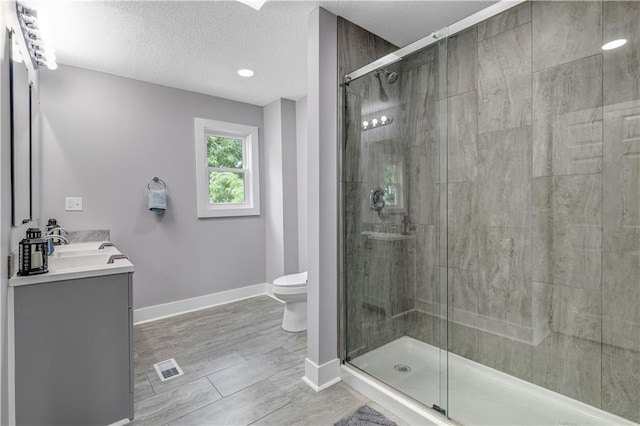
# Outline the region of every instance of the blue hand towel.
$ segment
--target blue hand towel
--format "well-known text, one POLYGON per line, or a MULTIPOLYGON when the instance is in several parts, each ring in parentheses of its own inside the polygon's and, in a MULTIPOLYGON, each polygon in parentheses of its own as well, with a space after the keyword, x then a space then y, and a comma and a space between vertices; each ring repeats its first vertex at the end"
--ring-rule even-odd
POLYGON ((148 206, 149 210, 157 213, 161 213, 167 210, 167 197, 166 190, 161 189, 159 190, 149 190, 148 206))

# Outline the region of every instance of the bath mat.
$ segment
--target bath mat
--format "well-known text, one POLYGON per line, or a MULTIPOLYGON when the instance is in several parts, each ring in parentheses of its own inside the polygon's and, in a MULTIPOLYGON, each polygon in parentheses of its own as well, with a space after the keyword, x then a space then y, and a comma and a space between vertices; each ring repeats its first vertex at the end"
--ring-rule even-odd
POLYGON ((367 405, 361 407, 352 414, 336 422, 334 426, 367 426, 371 425, 388 426, 397 426, 396 423, 390 420, 380 413, 367 405))

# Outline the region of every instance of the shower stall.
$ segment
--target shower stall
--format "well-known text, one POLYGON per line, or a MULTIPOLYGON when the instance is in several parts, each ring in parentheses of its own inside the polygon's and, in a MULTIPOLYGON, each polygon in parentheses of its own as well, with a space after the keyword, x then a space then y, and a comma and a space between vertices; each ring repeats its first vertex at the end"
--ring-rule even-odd
POLYGON ((462 424, 508 425, 521 424, 633 424, 640 421, 640 1, 525 1, 472 24, 457 23, 394 54, 342 77, 341 93, 341 347, 343 361, 414 401, 443 413, 462 424), (605 43, 625 39, 626 44, 604 51, 605 43))

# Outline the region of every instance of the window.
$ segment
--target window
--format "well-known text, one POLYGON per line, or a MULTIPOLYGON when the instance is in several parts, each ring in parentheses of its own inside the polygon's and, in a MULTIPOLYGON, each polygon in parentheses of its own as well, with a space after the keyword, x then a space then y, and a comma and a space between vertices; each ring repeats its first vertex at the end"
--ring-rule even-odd
POLYGON ((199 218, 260 215, 259 202, 258 141, 258 127, 195 118, 195 146, 196 160, 197 212, 199 218))
POLYGON ((404 208, 404 200, 402 188, 403 174, 403 165, 402 161, 396 161, 394 162, 388 162, 383 165, 383 179, 385 191, 384 201, 388 207, 398 209, 400 210, 404 208))

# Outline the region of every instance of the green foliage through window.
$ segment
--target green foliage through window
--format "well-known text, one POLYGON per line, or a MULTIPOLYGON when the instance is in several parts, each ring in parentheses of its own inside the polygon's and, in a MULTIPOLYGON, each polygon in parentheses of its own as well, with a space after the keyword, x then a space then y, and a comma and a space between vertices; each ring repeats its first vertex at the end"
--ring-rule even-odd
POLYGON ((214 136, 207 136, 207 150, 208 166, 215 169, 209 172, 209 194, 210 202, 214 204, 223 203, 239 204, 245 202, 245 197, 244 172, 216 171, 215 168, 236 169, 243 169, 243 140, 239 139, 214 136))
POLYGON ((228 138, 213 136, 208 136, 207 141, 207 147, 208 167, 235 168, 243 168, 243 144, 241 139, 228 138))

